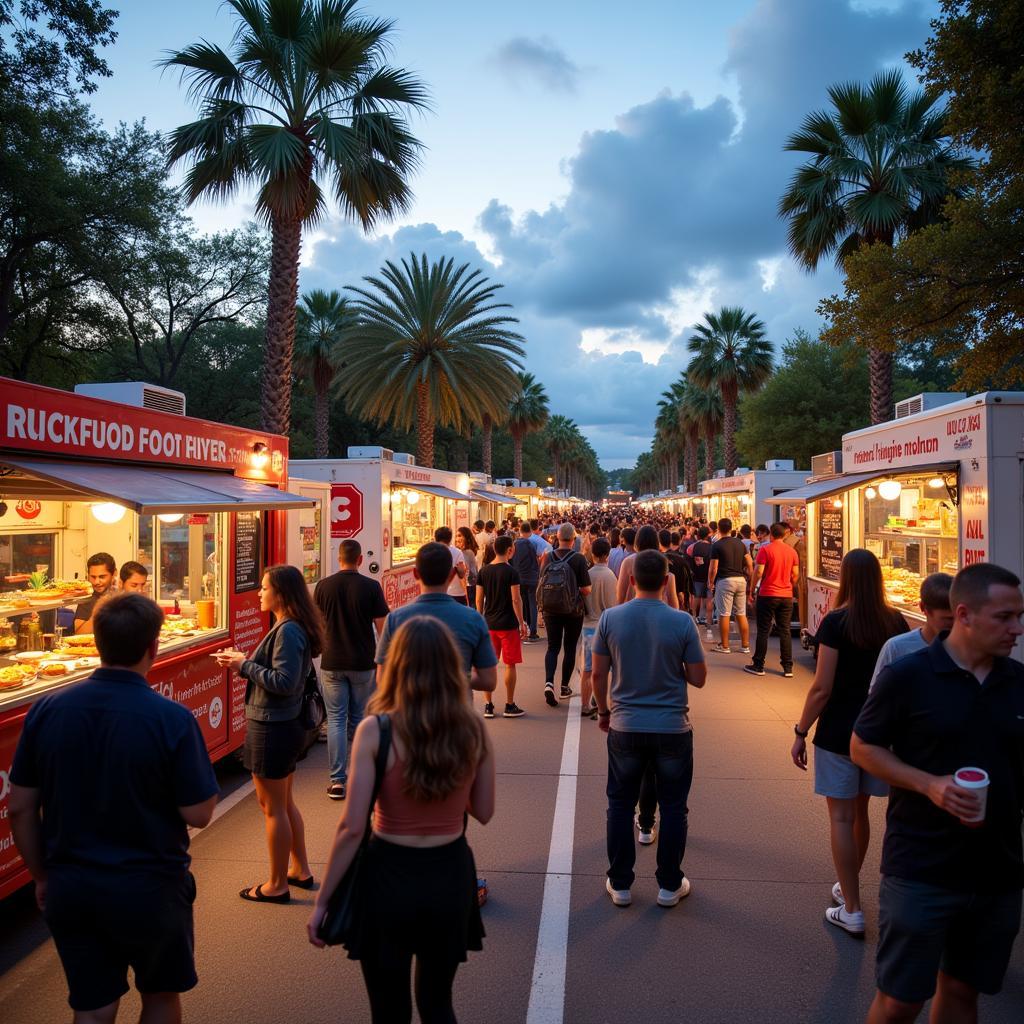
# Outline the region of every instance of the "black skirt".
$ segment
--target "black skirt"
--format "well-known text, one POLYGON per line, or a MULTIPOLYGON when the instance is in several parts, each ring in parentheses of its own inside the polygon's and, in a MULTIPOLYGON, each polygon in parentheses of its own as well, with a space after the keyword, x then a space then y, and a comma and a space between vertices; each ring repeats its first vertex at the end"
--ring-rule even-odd
POLYGON ((485 934, 478 905, 476 868, 472 852, 464 836, 440 847, 414 848, 397 845, 373 835, 369 841, 361 873, 362 909, 358 933, 347 946, 349 959, 373 959, 387 949, 399 948, 414 955, 427 951, 433 956, 446 956, 453 962, 465 962, 468 951, 480 951, 485 934))
POLYGON ((300 717, 290 721, 276 722, 248 721, 243 754, 243 765, 256 777, 274 780, 286 778, 295 771, 296 765, 306 752, 309 738, 307 730, 302 726, 300 717))

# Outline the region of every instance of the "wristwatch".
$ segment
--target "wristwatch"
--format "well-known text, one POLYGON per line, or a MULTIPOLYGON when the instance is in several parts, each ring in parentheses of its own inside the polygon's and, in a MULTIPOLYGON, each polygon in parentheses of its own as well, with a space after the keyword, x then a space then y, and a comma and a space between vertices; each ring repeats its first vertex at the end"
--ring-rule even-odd
POLYGON ((794 732, 796 736, 806 739, 809 734, 809 730, 803 732, 799 729, 799 725, 798 723, 794 725, 794 732))

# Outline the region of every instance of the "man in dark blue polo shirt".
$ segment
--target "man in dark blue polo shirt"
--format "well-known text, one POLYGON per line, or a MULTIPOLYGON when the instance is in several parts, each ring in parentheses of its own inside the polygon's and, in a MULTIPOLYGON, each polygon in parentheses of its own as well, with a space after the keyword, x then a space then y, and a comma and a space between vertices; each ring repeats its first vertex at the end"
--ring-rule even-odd
POLYGON ((39 701, 28 714, 13 763, 9 806, 14 839, 36 884, 36 898, 50 928, 66 974, 75 1019, 114 1020, 130 966, 143 1001, 143 1020, 180 1020, 180 993, 196 986, 192 912, 196 884, 189 870, 188 826, 203 827, 211 820, 219 790, 201 734, 190 710, 153 692, 145 678, 156 657, 162 611, 152 600, 134 592, 107 597, 97 608, 92 623, 102 663, 89 679, 39 701))
POLYGON ((949 598, 955 621, 950 633, 942 633, 926 648, 883 668, 855 726, 850 752, 854 763, 892 786, 881 862, 880 931, 876 971, 878 991, 868 1017, 869 1024, 915 1021, 924 1002, 935 994, 930 1019, 945 1022, 976 1022, 978 994, 999 992, 1020 925, 1024 867, 1021 826, 1024 809, 1024 666, 1009 657, 1023 630, 1024 601, 1017 576, 995 565, 978 562, 955 576, 949 598), (984 769, 990 780, 984 817, 978 822, 981 803, 976 792, 956 786, 954 773, 966 767, 984 769))

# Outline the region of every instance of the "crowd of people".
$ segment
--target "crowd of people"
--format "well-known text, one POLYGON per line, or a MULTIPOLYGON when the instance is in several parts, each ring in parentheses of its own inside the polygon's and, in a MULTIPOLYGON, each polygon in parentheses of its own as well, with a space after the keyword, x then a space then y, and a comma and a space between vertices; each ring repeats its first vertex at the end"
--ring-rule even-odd
MULTIPOLYGON (((459 964, 482 946, 486 882, 478 877, 467 835, 469 817, 484 826, 495 814, 495 756, 485 720, 565 707, 579 693, 580 712, 607 735, 607 895, 617 908, 633 903, 636 844, 656 845, 657 904, 672 908, 692 892, 684 865, 694 755, 688 689, 708 684, 707 651, 751 656, 743 671, 765 676, 771 635, 777 634, 781 677, 793 676, 792 616, 805 563, 799 525, 708 522, 634 510, 614 516, 592 511, 439 530, 416 554, 417 600, 389 610, 379 583, 360 572, 363 551, 354 539, 341 542, 338 571, 310 591, 296 567, 271 566, 262 577, 261 606, 274 623, 254 652, 221 651, 217 662, 246 680, 245 756, 266 823, 268 875, 239 892, 245 901, 285 905, 293 888, 317 891, 307 933, 322 947, 333 898, 358 865, 359 895, 374 911, 355 915, 344 946, 360 964, 376 1024, 411 1021, 414 1000, 424 1024, 455 1021, 451 992, 459 964), (326 718, 327 798, 345 803, 322 878, 314 879, 292 784, 296 767, 316 738, 303 715, 319 659, 326 718), (543 689, 524 696, 517 673, 525 644, 545 643, 543 689)), ((890 795, 879 900, 878 988, 868 1023, 913 1021, 933 994, 932 1022, 976 1021, 978 994, 998 992, 1019 927, 1024 876, 1024 666, 1009 656, 1023 631, 1024 599, 1016 575, 986 562, 924 579, 917 630, 888 603, 876 555, 859 548, 844 555, 835 606, 816 630, 816 667, 789 754, 798 769, 808 768, 807 741, 814 727, 814 792, 826 798, 836 879, 824 920, 855 938, 866 934, 859 878, 870 840, 869 799, 890 795), (965 767, 988 785, 958 779, 965 767)), ((99 604, 90 618, 103 665, 85 682, 37 702, 27 718, 12 770, 11 822, 66 972, 76 1022, 112 1021, 132 967, 147 1023, 180 1020, 179 994, 196 985, 187 827, 209 823, 219 790, 198 728, 189 711, 151 691, 145 679, 155 657, 162 612, 144 595, 122 591, 99 604)))

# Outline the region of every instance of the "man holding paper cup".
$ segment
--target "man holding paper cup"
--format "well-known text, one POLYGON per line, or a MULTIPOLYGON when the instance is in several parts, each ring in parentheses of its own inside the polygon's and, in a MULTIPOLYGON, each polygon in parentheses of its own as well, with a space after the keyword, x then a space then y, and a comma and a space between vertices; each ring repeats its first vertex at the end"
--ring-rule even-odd
POLYGON ((850 755, 856 765, 892 786, 882 855, 880 899, 880 930, 876 971, 878 990, 867 1019, 869 1024, 915 1021, 925 1001, 934 996, 931 1021, 976 1022, 978 994, 999 992, 1020 925, 1024 867, 1021 826, 1024 809, 1024 665, 1009 657, 1023 630, 1024 604, 1017 576, 993 564, 976 563, 958 572, 949 595, 955 624, 924 649, 883 668, 855 726, 850 755))

